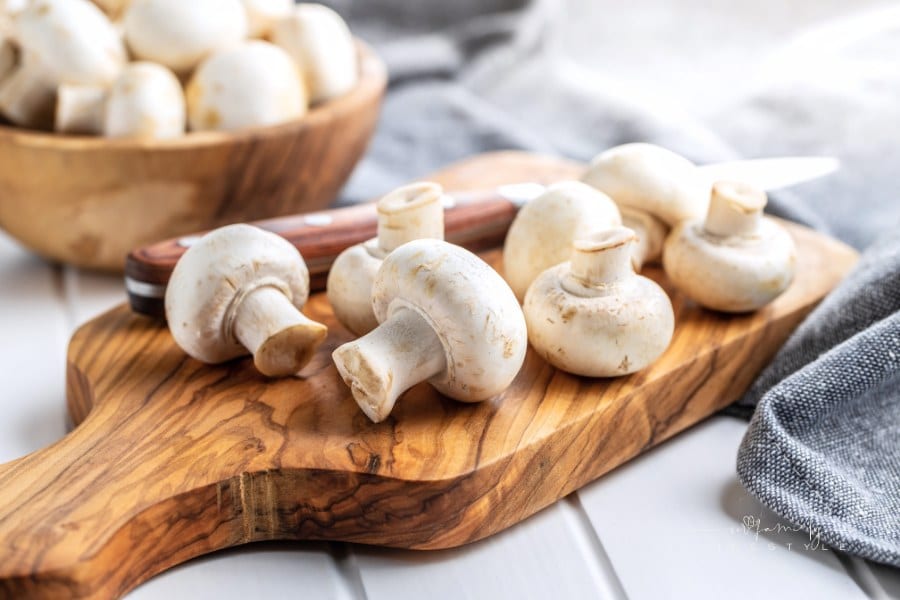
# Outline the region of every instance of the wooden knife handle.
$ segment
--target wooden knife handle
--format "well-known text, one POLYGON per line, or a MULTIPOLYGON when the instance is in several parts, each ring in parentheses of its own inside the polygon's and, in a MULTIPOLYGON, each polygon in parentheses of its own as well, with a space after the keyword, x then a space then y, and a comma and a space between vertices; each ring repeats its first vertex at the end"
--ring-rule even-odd
MULTIPOLYGON (((308 267, 313 291, 324 289, 328 271, 336 258, 344 249, 375 237, 377 228, 377 213, 373 202, 348 207, 258 221, 251 224, 282 236, 299 249, 308 267)), ((449 193, 454 203, 445 210, 445 239, 475 252, 500 245, 517 211, 517 205, 501 195, 498 190, 449 193)), ((164 316, 163 292, 175 265, 181 256, 203 232, 164 241, 132 251, 127 258, 125 272, 129 301, 134 311, 152 316, 164 316)))

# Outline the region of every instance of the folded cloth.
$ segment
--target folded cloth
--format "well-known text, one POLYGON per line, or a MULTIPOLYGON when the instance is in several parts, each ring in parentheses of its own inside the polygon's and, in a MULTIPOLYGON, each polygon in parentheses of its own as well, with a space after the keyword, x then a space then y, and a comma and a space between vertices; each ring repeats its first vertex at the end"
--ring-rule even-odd
MULTIPOLYGON (((573 60, 568 38, 574 19, 583 31, 653 26, 658 34, 633 42, 626 36, 594 35, 578 50, 596 66, 645 56, 638 68, 664 75, 674 53, 702 50, 712 56, 727 50, 705 40, 722 27, 710 8, 675 2, 628 7, 596 1, 582 6, 560 0, 420 0, 332 0, 332 4, 387 61, 392 81, 370 150, 343 191, 343 203, 368 199, 453 161, 481 152, 514 148, 587 160, 606 147, 633 141, 655 142, 699 162, 782 154, 825 154, 838 156, 845 166, 837 176, 771 196, 769 211, 826 231, 862 249, 880 235, 884 240, 868 249, 855 272, 803 323, 733 412, 755 413, 739 453, 738 474, 745 487, 776 512, 842 550, 900 567, 900 226, 900 156, 895 132, 900 120, 900 71, 894 68, 900 58, 900 10, 894 7, 858 13, 817 26, 770 52, 771 75, 762 85, 702 113, 637 90, 626 69, 590 69, 573 60), (680 41, 673 46, 665 22, 680 41)), ((742 53, 760 52, 753 44, 765 30, 766 7, 758 6, 754 19, 729 21, 728 38, 749 40, 742 53)), ((771 29, 784 28, 785 11, 775 10, 771 29)))
POLYGON ((739 404, 746 406, 759 402, 739 452, 737 466, 739 479, 747 489, 780 515, 810 530, 834 548, 880 562, 900 566, 900 235, 894 234, 870 247, 855 270, 800 326, 739 404))

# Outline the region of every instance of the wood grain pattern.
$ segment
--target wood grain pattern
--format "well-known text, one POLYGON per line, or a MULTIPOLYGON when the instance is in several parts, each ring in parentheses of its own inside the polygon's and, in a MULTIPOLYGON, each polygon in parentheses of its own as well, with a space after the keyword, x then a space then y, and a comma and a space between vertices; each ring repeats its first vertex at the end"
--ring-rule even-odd
POLYGON ((349 94, 312 108, 303 118, 284 124, 235 132, 195 132, 177 139, 154 141, 59 135, 0 125, 0 226, 32 250, 49 259, 88 268, 122 272, 128 251, 158 240, 232 223, 319 209, 330 204, 362 154, 374 130, 386 81, 385 67, 370 49, 359 43, 360 81, 349 94))
MULTIPOLYGON (((89 322, 73 336, 68 353, 68 403, 77 428, 57 444, 0 467, 0 597, 115 597, 168 567, 219 548, 265 539, 324 539, 423 549, 452 547, 474 541, 506 528, 698 421, 735 399, 808 311, 835 285, 857 259, 852 249, 801 227, 789 226, 798 244, 798 278, 788 292, 769 307, 752 315, 728 316, 705 311, 673 293, 677 325, 672 346, 651 368, 631 376, 609 380, 581 378, 556 371, 530 351, 523 371, 502 398, 472 406, 441 398, 425 384, 402 396, 391 418, 375 426, 361 413, 330 362, 330 351, 351 337, 334 320, 323 294, 312 297, 306 312, 331 327, 329 338, 300 378, 273 381, 256 374, 249 358, 210 368, 184 356, 158 322, 134 315, 124 305, 89 322)), ((447 188, 482 187, 519 179, 536 170, 561 178, 577 173, 578 165, 516 154, 478 158, 435 175, 447 188)), ((648 274, 673 292, 660 270, 648 274)), ((485 256, 498 265, 498 251, 485 256)))

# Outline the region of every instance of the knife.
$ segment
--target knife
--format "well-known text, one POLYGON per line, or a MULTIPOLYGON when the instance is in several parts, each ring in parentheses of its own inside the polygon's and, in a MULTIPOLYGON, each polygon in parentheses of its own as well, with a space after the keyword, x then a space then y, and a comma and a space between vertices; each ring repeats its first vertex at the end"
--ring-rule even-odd
MULTIPOLYGON (((251 224, 283 236, 300 250, 309 269, 311 289, 318 290, 324 289, 328 271, 335 258, 346 248, 375 237, 377 228, 377 215, 373 202, 353 206, 257 221, 251 224)), ((456 192, 449 189, 445 206, 445 237, 447 241, 478 251, 502 245, 506 233, 518 209, 547 189, 543 184, 526 182, 500 186, 494 189, 456 192)), ((198 233, 167 240, 134 250, 127 257, 125 271, 125 285, 131 307, 135 312, 156 317, 164 317, 164 300, 166 285, 177 260, 203 233, 198 233)), ((774 190, 824 176, 840 168, 837 159, 826 157, 781 157, 723 162, 698 167, 712 180, 736 179, 766 190, 774 190)))

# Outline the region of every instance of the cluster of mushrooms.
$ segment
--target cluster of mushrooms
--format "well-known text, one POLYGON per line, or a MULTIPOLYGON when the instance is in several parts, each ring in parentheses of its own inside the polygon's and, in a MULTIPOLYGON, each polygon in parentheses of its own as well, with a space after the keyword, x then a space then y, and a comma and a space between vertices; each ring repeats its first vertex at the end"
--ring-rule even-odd
POLYGON ((356 83, 358 76, 356 47, 345 21, 331 9, 317 4, 294 4, 293 0, 25 0, 0 0, 0 114, 15 125, 64 133, 152 139, 166 139, 184 135, 186 131, 230 130, 281 123, 304 116, 310 105, 347 93, 356 83))
MULTIPOLYGON (((626 144, 598 155, 580 181, 558 182, 519 210, 504 244, 503 277, 473 253, 443 241, 444 192, 438 184, 426 182, 401 187, 378 200, 378 237, 342 252, 327 277, 327 296, 337 319, 358 337, 333 351, 333 361, 363 412, 375 423, 386 419, 402 392, 425 380, 446 396, 469 403, 500 395, 512 382, 523 365, 528 342, 547 361, 561 370, 589 377, 613 377, 633 373, 651 364, 666 350, 672 338, 675 318, 671 301, 661 286, 635 272, 644 264, 661 260, 672 283, 696 303, 721 312, 748 312, 762 307, 786 290, 794 276, 794 245, 787 231, 763 215, 766 194, 739 182, 709 182, 693 164, 673 152, 647 144, 626 144)), ((300 313, 309 293, 309 273, 298 250, 279 236, 239 223, 209 233, 183 255, 170 279, 165 300, 167 317, 174 339, 189 355, 211 364, 250 353, 259 372, 273 377, 296 374, 327 335, 327 328, 300 313)))

